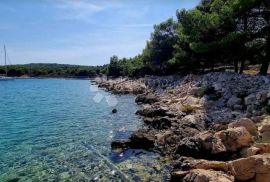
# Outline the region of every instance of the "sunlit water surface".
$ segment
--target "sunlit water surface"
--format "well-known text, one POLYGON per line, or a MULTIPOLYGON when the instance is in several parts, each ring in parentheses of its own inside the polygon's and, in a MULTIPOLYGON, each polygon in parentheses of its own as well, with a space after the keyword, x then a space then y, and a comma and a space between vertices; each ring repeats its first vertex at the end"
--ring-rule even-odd
POLYGON ((84 181, 164 181, 168 172, 166 166, 159 156, 155 154, 142 151, 127 151, 126 153, 117 155, 111 153, 110 144, 113 138, 118 137, 127 137, 129 133, 139 127, 141 123, 140 119, 134 114, 137 108, 133 96, 116 96, 118 104, 114 107, 115 101, 111 94, 91 85, 87 80, 22 79, 13 81, 0 82, 0 181, 84 181), (117 114, 111 114, 112 108, 118 108, 117 114))

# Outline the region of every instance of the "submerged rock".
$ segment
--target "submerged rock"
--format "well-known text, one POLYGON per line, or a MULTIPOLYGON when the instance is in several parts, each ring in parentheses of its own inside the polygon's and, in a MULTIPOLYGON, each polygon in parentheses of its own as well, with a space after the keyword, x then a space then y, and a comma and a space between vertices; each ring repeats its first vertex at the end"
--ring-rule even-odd
POLYGON ((111 148, 114 152, 119 153, 120 153, 129 148, 130 146, 130 142, 132 142, 128 139, 124 140, 115 140, 111 142, 111 148))
POLYGON ((154 147, 155 139, 153 135, 149 131, 141 129, 135 132, 131 135, 129 139, 130 139, 130 146, 131 148, 140 149, 150 149, 154 147))

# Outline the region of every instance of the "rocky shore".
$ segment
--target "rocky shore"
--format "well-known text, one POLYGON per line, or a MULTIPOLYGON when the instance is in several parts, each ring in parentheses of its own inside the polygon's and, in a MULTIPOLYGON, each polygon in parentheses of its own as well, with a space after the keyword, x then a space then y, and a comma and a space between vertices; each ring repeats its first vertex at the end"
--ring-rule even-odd
POLYGON ((116 94, 133 94, 137 95, 136 102, 140 105, 140 109, 135 113, 142 117, 144 122, 144 127, 135 132, 126 140, 112 141, 112 151, 121 152, 129 148, 136 148, 156 151, 163 155, 171 158, 173 169, 171 176, 171 181, 199 182, 215 182, 220 181, 224 182, 239 181, 269 182, 270 176, 270 79, 267 77, 225 72, 213 72, 203 75, 190 75, 183 77, 172 76, 164 77, 146 77, 142 79, 132 80, 126 78, 109 80, 100 78, 96 80, 98 85, 116 94))

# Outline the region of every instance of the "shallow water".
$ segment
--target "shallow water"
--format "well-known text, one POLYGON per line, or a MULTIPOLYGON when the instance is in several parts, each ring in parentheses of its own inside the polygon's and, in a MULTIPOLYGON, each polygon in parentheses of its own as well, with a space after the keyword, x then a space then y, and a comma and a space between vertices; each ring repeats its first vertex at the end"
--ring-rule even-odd
POLYGON ((121 155, 112 154, 110 150, 110 142, 115 137, 127 137, 129 133, 139 127, 141 122, 139 118, 134 114, 137 108, 132 96, 114 96, 94 86, 90 86, 90 82, 86 80, 62 80, 46 79, 42 80, 36 79, 22 79, 18 80, 5 82, 0 82, 0 181, 129 181, 164 181, 168 172, 165 164, 158 155, 143 151, 128 151, 121 155), (111 114, 112 108, 118 108, 117 114, 111 114))

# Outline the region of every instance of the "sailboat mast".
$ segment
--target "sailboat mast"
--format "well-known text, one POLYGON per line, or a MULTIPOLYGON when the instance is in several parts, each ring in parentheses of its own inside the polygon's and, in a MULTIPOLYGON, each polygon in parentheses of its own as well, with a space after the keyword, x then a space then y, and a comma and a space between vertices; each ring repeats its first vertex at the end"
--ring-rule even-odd
POLYGON ((5 73, 7 77, 7 71, 6 58, 7 58, 6 51, 6 46, 4 44, 4 48, 5 60, 5 73))

